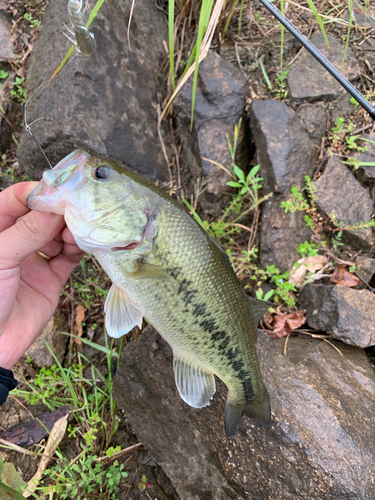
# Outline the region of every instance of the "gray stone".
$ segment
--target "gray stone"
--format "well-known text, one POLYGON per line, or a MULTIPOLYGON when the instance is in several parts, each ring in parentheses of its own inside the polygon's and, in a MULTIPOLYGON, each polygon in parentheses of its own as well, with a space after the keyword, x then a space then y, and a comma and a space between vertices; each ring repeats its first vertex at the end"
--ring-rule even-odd
MULTIPOLYGON (((311 102, 325 98, 331 98, 343 92, 341 85, 325 70, 321 64, 317 61, 304 49, 293 66, 288 75, 288 82, 290 90, 290 97, 297 100, 306 100, 311 102)), ((311 42, 338 68, 341 70, 341 66, 345 45, 328 34, 328 38, 331 49, 331 55, 329 52, 325 43, 323 36, 320 32, 315 32, 311 38, 311 42)), ((360 76, 361 70, 357 59, 349 47, 346 54, 344 67, 342 73, 347 79, 352 80, 360 76)))
POLYGON ((318 285, 312 284, 306 286, 300 295, 301 307, 307 309, 306 317, 308 325, 315 329, 324 331, 336 338, 346 343, 363 348, 375 345, 375 295, 371 292, 367 290, 355 290, 348 287, 336 285, 318 285))
POLYGON ((260 228, 261 239, 260 248, 260 262, 262 269, 273 264, 282 272, 290 270, 292 266, 300 257, 297 251, 298 246, 302 243, 311 239, 312 233, 303 219, 304 213, 300 212, 290 213, 285 213, 284 209, 280 208, 280 203, 289 199, 290 195, 275 195, 262 204, 262 214, 260 228))
MULTIPOLYGON (((328 162, 325 170, 321 177, 313 183, 316 188, 316 204, 319 209, 329 215, 333 214, 339 221, 343 222, 344 226, 351 226, 362 221, 367 221, 371 220, 373 209, 373 203, 367 191, 356 179, 346 166, 336 157, 331 157, 328 162)), ((343 236, 347 241, 360 248, 370 249, 373 244, 372 228, 366 228, 368 229, 343 231, 343 236)))
POLYGON ((301 105, 298 109, 297 113, 303 124, 306 131, 309 135, 316 143, 319 148, 321 145, 321 139, 326 136, 327 120, 327 113, 325 103, 313 104, 315 105, 309 104, 301 105))
POLYGON ((257 150, 257 160, 261 167, 261 175, 264 179, 264 189, 266 193, 273 192, 285 194, 289 194, 292 186, 303 187, 305 175, 312 175, 318 153, 313 140, 310 139, 298 115, 283 102, 275 100, 261 100, 252 102, 251 109, 251 128, 257 150))
POLYGON ((57 310, 54 315, 45 326, 39 336, 24 354, 26 358, 32 357, 34 365, 40 368, 43 367, 49 367, 56 362, 55 361, 51 353, 44 343, 46 342, 61 363, 65 354, 68 337, 62 333, 67 330, 67 325, 64 316, 57 310))
MULTIPOLYGON (((0 12, 0 63, 9 62, 9 59, 14 60, 16 59, 16 54, 14 53, 14 49, 11 32, 13 26, 11 17, 6 11, 2 10, 0 12)), ((6 7, 6 2, 0 1, 0 7, 6 7)))
MULTIPOLYGON (((97 41, 97 51, 90 57, 76 56, 54 79, 48 87, 43 87, 32 95, 42 82, 47 82, 64 57, 71 45, 63 34, 63 23, 68 21, 67 0, 55 0, 47 6, 42 30, 35 44, 28 69, 26 86, 28 95, 32 97, 27 109, 29 122, 40 117, 45 117, 31 127, 53 165, 77 147, 88 150, 93 155, 110 157, 121 164, 127 164, 130 168, 151 179, 168 179, 168 173, 157 131, 157 100, 159 60, 165 56, 163 41, 167 40, 167 27, 162 13, 151 0, 138 0, 135 6, 130 31, 130 50, 127 41, 127 25, 132 2, 128 0, 119 0, 115 2, 105 2, 91 27, 97 41)), ((31 138, 23 131, 18 155, 20 165, 31 178, 38 179, 48 166, 31 138)))
MULTIPOLYGON (((365 146, 368 150, 365 152, 359 152, 353 155, 360 163, 374 163, 374 166, 368 165, 361 165, 358 169, 358 176, 361 183, 372 186, 375 184, 375 143, 364 141, 360 141, 361 146, 365 146)), ((370 134, 364 137, 369 140, 375 142, 375 134, 370 134)))
POLYGON ((11 91, 13 88, 13 83, 15 75, 15 72, 10 72, 7 79, 1 81, 0 92, 0 108, 1 112, 0 117, 0 153, 3 154, 9 148, 12 138, 12 134, 15 129, 11 126, 15 121, 15 109, 16 107, 11 97, 11 91))
MULTIPOLYGON (((365 256, 359 256, 356 260, 356 272, 362 279, 364 281, 368 284, 375 273, 375 259, 365 256)), ((362 282, 359 287, 365 288, 366 287, 362 282)))
MULTIPOLYGON (((204 197, 211 203, 218 203, 222 197, 222 192, 230 177, 223 169, 207 160, 211 160, 221 164, 228 168, 232 164, 227 141, 227 135, 232 139, 235 125, 244 113, 248 85, 245 78, 237 68, 214 52, 209 51, 199 68, 199 79, 195 104, 194 120, 195 134, 184 134, 183 130, 187 131, 190 125, 192 98, 192 76, 187 82, 178 95, 175 102, 175 109, 179 131, 182 139, 183 149, 181 157, 185 166, 196 133, 196 146, 191 152, 196 153, 195 162, 191 156, 189 162, 194 178, 203 177, 207 178, 207 189, 204 197)), ((247 163, 247 152, 244 137, 245 126, 243 124, 240 138, 237 159, 239 166, 245 167, 247 163)))
POLYGON ((260 260, 262 266, 274 264, 282 271, 288 270, 299 257, 296 250, 299 244, 310 238, 312 233, 306 226, 302 213, 286 214, 280 207, 280 203, 290 198, 290 191, 293 186, 301 188, 305 185, 305 175, 312 176, 318 152, 314 140, 310 138, 297 114, 284 103, 276 100, 253 101, 251 108, 251 128, 257 151, 257 161, 261 166, 260 174, 264 181, 263 193, 268 194, 272 192, 277 194, 262 205, 260 260))
POLYGON ((331 102, 327 103, 329 108, 330 120, 328 128, 330 131, 339 118, 346 117, 350 115, 355 111, 355 107, 351 101, 351 96, 346 92, 335 100, 331 102))
POLYGON ((227 500, 231 499, 290 500, 298 498, 313 500, 368 500, 375 495, 373 472, 375 464, 375 438, 373 433, 375 386, 375 373, 363 351, 353 347, 333 342, 343 352, 343 358, 327 343, 313 339, 290 338, 287 353, 283 354, 284 340, 272 340, 259 331, 258 350, 262 373, 270 393, 273 416, 272 428, 262 427, 244 418, 236 438, 227 439, 224 432, 223 415, 226 396, 224 386, 218 382, 218 392, 208 408, 196 409, 187 406, 179 396, 174 381, 171 350, 152 327, 148 327, 137 341, 129 343, 123 352, 120 369, 114 383, 116 401, 124 410, 135 433, 170 478, 182 500, 227 500))

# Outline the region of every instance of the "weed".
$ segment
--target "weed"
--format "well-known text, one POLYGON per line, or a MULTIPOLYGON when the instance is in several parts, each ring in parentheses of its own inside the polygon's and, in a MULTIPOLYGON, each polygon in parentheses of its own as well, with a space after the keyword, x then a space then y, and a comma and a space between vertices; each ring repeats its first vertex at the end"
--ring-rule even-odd
POLYGON ((0 79, 5 79, 9 76, 9 72, 8 72, 4 70, 0 69, 0 79))
POLYGON ((305 176, 306 186, 301 190, 307 192, 307 198, 305 198, 301 191, 296 187, 291 187, 292 199, 281 202, 280 206, 287 212, 293 213, 297 211, 306 212, 304 219, 307 225, 312 231, 318 241, 324 242, 324 233, 331 234, 331 238, 332 244, 335 248, 342 245, 341 241, 342 231, 356 231, 366 229, 370 227, 375 227, 375 220, 363 221, 349 225, 345 225, 335 217, 334 213, 329 214, 325 219, 319 215, 316 203, 317 199, 316 194, 316 187, 309 176, 305 176))
POLYGON ((350 120, 346 120, 340 116, 332 129, 332 134, 328 137, 331 142, 331 146, 328 150, 332 156, 334 151, 337 151, 343 154, 347 157, 347 161, 345 163, 358 169, 360 163, 358 159, 349 157, 348 153, 353 151, 360 152, 367 152, 367 146, 361 146, 356 142, 363 139, 359 136, 352 134, 357 126, 350 120))
POLYGON ((289 70, 282 71, 278 74, 277 75, 275 81, 274 88, 272 92, 276 94, 276 98, 281 100, 286 99, 287 95, 288 95, 288 91, 286 83, 288 74, 291 68, 287 69, 289 70))
POLYGON ((321 247, 321 245, 319 245, 311 241, 305 241, 298 246, 297 251, 303 258, 309 257, 313 257, 318 255, 318 252, 321 247))
POLYGON ((24 17, 30 24, 30 25, 34 27, 35 29, 40 30, 41 25, 41 21, 37 19, 33 19, 33 18, 30 13, 26 13, 25 12, 24 17))
POLYGON ((26 101, 26 91, 23 85, 24 85, 25 78, 23 77, 17 77, 16 75, 13 85, 13 89, 11 93, 15 100, 19 102, 22 105, 24 105, 26 101))

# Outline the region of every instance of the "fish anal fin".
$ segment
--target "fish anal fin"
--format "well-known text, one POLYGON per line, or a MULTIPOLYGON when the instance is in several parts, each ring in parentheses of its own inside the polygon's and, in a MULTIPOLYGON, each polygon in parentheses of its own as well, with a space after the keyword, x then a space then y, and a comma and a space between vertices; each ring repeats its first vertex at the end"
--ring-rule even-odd
POLYGON ((191 406, 197 408, 201 408, 209 405, 212 398, 216 390, 214 375, 188 360, 174 353, 173 366, 176 384, 182 399, 191 406))
POLYGON ((118 338, 132 330, 136 326, 142 327, 143 312, 140 307, 131 300, 125 291, 113 284, 108 293, 104 309, 106 314, 105 323, 108 335, 118 338))
POLYGON ((254 317, 254 318, 256 325, 257 325, 262 318, 265 313, 269 308, 274 306, 275 305, 270 302, 264 301, 248 297, 248 301, 250 309, 254 317))
POLYGON ((152 264, 141 261, 137 261, 135 265, 135 269, 130 274, 131 277, 136 280, 151 278, 165 280, 172 280, 171 276, 165 271, 152 264))
POLYGON ((235 404, 227 400, 225 409, 224 418, 225 429, 227 437, 234 437, 237 432, 242 416, 244 415, 265 426, 270 427, 271 423, 271 419, 270 398, 267 390, 265 390, 265 394, 253 401, 249 401, 242 404, 235 404))

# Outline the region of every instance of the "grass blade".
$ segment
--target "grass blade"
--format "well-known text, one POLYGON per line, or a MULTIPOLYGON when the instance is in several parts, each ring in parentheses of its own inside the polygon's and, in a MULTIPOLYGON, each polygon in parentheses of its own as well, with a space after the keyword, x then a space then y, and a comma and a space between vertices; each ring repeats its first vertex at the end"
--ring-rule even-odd
POLYGON ((171 81, 173 92, 175 89, 175 79, 174 56, 174 0, 168 0, 168 27, 169 47, 170 69, 171 81))
POLYGON ((343 69, 347 51, 348 47, 351 29, 352 13, 353 4, 352 6, 352 0, 349 0, 349 5, 348 24, 348 28, 345 46, 343 57, 341 65, 341 70, 343 69))
POLYGON ((267 73, 263 63, 263 55, 259 60, 259 64, 264 78, 266 82, 269 89, 269 90, 273 90, 273 87, 270 81, 267 73))
POLYGON ((315 6, 313 1, 311 0, 307 0, 307 2, 310 8, 313 12, 318 23, 320 29, 325 40, 326 45, 331 55, 331 50, 326 31, 325 30, 324 25, 322 19, 315 6))
POLYGON ((192 100, 191 117, 191 121, 190 125, 192 129, 193 123, 194 112, 195 106, 195 102, 197 86, 199 63, 199 59, 203 37, 207 29, 209 19, 211 15, 213 4, 213 0, 203 0, 200 14, 198 30, 198 35, 196 44, 196 48, 195 65, 193 81, 192 100))
POLYGON ((226 22, 224 28, 224 32, 225 34, 228 29, 230 22, 231 21, 236 7, 239 0, 234 0, 234 3, 233 1, 232 6, 226 22))

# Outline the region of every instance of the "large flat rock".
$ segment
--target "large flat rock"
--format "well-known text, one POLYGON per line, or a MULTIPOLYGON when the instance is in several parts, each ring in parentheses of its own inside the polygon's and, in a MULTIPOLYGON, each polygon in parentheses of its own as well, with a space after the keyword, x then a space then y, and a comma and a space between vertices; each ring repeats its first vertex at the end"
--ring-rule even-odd
MULTIPOLYGON (((200 200, 205 209, 211 213, 222 198, 222 193, 230 177, 226 171, 216 164, 218 163, 230 169, 232 162, 227 140, 227 135, 233 143, 233 134, 235 126, 243 115, 247 96, 249 91, 246 79, 236 67, 213 51, 208 51, 207 55, 200 65, 198 83, 195 101, 194 122, 194 130, 189 134, 191 116, 193 77, 190 77, 177 96, 174 107, 183 148, 181 156, 184 165, 188 164, 195 178, 204 176, 207 180, 206 189, 204 195, 200 200)), ((242 124, 236 161, 241 168, 246 168, 248 159, 246 141, 244 141, 246 125, 242 124)))
MULTIPOLYGON (((26 85, 28 96, 32 97, 27 109, 29 122, 43 116, 44 118, 32 126, 32 131, 43 147, 53 165, 76 148, 83 148, 93 155, 110 157, 151 179, 168 179, 168 171, 157 133, 158 75, 161 60, 165 57, 164 43, 167 39, 167 27, 162 14, 151 0, 136 0, 130 31, 130 49, 127 40, 127 28, 132 0, 119 0, 115 2, 105 2, 91 27, 97 41, 97 51, 90 57, 76 56, 60 73, 47 88, 43 87, 32 96, 41 83, 47 82, 64 57, 71 45, 63 34, 64 22, 69 24, 66 0, 53 0, 47 7, 42 30, 33 50, 28 68, 26 85)), ((21 137, 21 145, 18 151, 19 163, 30 177, 37 180, 48 166, 32 140, 24 130, 21 137)))
MULTIPOLYGON (((341 86, 305 48, 302 52, 288 74, 288 83, 290 90, 290 97, 297 100, 305 100, 311 102, 322 99, 333 98, 344 91, 341 86)), ((350 47, 348 47, 343 68, 341 68, 345 45, 332 36, 328 35, 331 52, 329 52, 321 32, 314 32, 310 40, 336 68, 340 70, 347 79, 352 80, 359 77, 361 72, 359 64, 357 59, 350 47)))
POLYGON ((309 326, 318 330, 324 331, 336 338, 349 344, 363 348, 375 345, 375 295, 368 290, 355 290, 344 286, 316 284, 309 284, 303 290, 301 296, 301 306, 307 310, 306 316, 309 326))
MULTIPOLYGON (((321 177, 313 183, 317 190, 315 196, 317 197, 316 204, 319 209, 328 215, 334 214, 337 219, 343 223, 344 227, 351 227, 355 224, 363 221, 370 221, 373 213, 373 203, 371 198, 367 191, 356 179, 351 171, 336 157, 331 157, 328 162, 325 170, 321 177)), ((347 240, 360 249, 370 250, 373 245, 373 236, 371 228, 358 230, 347 230, 343 231, 343 235, 347 240)))
MULTIPOLYGON (((253 101, 251 108, 251 129, 257 151, 257 161, 261 166, 261 176, 264 180, 263 193, 275 193, 262 207, 260 257, 261 266, 265 267, 274 264, 283 272, 290 269, 294 262, 298 260, 299 256, 296 250, 300 243, 310 239, 312 232, 306 227, 302 213, 286 214, 280 207, 280 203, 291 198, 291 187, 303 188, 306 175, 312 176, 315 166, 318 151, 315 140, 310 137, 298 115, 284 103, 276 100, 253 101)), ((322 121, 321 115, 317 121, 322 121)))
POLYGON ((287 353, 283 354, 284 340, 272 340, 260 331, 258 342, 258 350, 263 378, 270 392, 273 420, 271 428, 262 427, 244 418, 236 437, 230 440, 225 437, 223 419, 226 392, 221 382, 209 408, 195 409, 186 405, 179 396, 174 381, 171 350, 150 325, 138 340, 129 343, 123 353, 120 368, 115 380, 115 396, 118 403, 124 410, 134 431, 170 478, 182 500, 227 500, 231 499, 288 500, 299 498, 310 500, 367 500, 375 497, 373 474, 375 463, 375 436, 373 432, 375 413, 375 372, 363 350, 339 343, 343 358, 327 343, 312 339, 290 338, 287 353))

